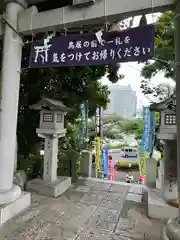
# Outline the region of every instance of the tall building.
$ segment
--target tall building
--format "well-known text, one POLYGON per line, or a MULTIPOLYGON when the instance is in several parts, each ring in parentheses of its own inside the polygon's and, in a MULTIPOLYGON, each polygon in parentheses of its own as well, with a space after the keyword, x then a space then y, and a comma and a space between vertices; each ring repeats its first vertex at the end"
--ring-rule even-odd
POLYGON ((116 85, 110 85, 109 88, 110 93, 109 98, 109 102, 105 111, 104 110, 104 115, 107 115, 116 114, 116 115, 127 119, 132 118, 136 116, 136 111, 137 99, 136 92, 132 90, 131 86, 130 85, 126 86, 116 85))
POLYGON ((141 109, 137 109, 136 114, 136 118, 143 118, 143 108, 139 108, 141 109))

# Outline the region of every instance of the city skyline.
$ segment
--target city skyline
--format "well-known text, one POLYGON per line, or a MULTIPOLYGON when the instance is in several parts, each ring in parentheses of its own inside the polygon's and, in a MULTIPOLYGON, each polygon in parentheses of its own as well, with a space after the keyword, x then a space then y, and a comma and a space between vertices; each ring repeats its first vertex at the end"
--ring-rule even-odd
POLYGON ((105 111, 104 110, 104 115, 108 115, 115 114, 120 117, 127 119, 132 118, 136 116, 137 100, 136 92, 134 91, 133 90, 130 85, 126 86, 121 86, 117 84, 113 84, 115 85, 109 85, 109 92, 110 90, 109 98, 109 102, 105 111))

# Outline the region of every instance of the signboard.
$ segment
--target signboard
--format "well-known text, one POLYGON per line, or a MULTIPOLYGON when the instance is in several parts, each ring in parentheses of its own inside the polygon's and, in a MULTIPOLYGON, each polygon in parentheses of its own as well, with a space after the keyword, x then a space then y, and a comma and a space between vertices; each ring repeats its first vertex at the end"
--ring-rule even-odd
POLYGON ((98 107, 96 110, 95 120, 96 130, 97 137, 98 135, 100 138, 100 126, 101 128, 100 123, 100 111, 98 107))
POLYGON ((141 61, 145 61, 153 56, 154 46, 154 25, 147 25, 135 28, 129 29, 118 33, 110 32, 104 34, 101 41, 99 43, 94 33, 74 35, 64 36, 51 39, 51 38, 43 39, 45 40, 35 41, 32 46, 29 63, 29 68, 61 67, 70 66, 79 66, 102 65, 113 65, 120 62, 141 61))
POLYGON ((102 139, 102 133, 103 135, 102 130, 102 107, 101 109, 100 107, 96 109, 96 114, 95 118, 96 130, 97 136, 101 137, 102 139))
POLYGON ((149 135, 149 153, 152 154, 153 152, 154 145, 155 139, 155 130, 156 122, 155 113, 154 111, 150 111, 149 116, 150 114, 149 118, 150 116, 150 120, 149 135))
POLYGON ((143 112, 143 131, 142 135, 141 148, 141 152, 149 152, 150 144, 150 134, 151 124, 151 120, 150 118, 151 112, 149 108, 150 107, 144 107, 143 112))
POLYGON ((114 163, 112 159, 112 156, 109 156, 108 159, 108 179, 111 180, 115 180, 115 174, 114 163))
POLYGON ((80 114, 81 124, 81 135, 80 133, 81 141, 80 139, 81 144, 85 141, 87 141, 88 135, 88 103, 87 101, 83 103, 80 106, 80 112, 81 116, 80 114))
POLYGON ((155 112, 155 123, 158 124, 160 123, 160 113, 159 112, 155 112))
POLYGON ((102 171, 105 178, 108 177, 108 148, 106 147, 104 147, 102 151, 101 157, 102 171))
POLYGON ((148 156, 148 154, 144 152, 140 152, 139 155, 139 168, 140 176, 145 176, 146 174, 146 164, 148 156))
POLYGON ((141 145, 141 152, 146 152, 151 153, 154 145, 155 135, 155 127, 157 115, 156 116, 155 112, 150 110, 149 107, 144 107, 143 112, 143 129, 141 145))
POLYGON ((144 107, 143 112, 143 129, 142 138, 139 151, 139 169, 141 180, 142 178, 145 184, 146 180, 146 166, 148 157, 152 155, 154 145, 155 137, 155 121, 157 117, 154 112, 149 109, 149 107, 144 107))
POLYGON ((100 172, 101 170, 101 146, 100 137, 97 137, 96 140, 96 145, 97 143, 96 148, 96 152, 97 166, 97 171, 100 172))

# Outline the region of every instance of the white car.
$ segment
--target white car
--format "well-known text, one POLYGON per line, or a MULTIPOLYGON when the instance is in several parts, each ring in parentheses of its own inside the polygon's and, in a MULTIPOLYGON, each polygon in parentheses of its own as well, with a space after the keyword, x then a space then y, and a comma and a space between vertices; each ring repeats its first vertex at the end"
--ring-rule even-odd
POLYGON ((127 147, 125 148, 123 148, 120 153, 120 156, 125 158, 129 158, 130 156, 130 158, 137 157, 137 150, 135 148, 127 147))

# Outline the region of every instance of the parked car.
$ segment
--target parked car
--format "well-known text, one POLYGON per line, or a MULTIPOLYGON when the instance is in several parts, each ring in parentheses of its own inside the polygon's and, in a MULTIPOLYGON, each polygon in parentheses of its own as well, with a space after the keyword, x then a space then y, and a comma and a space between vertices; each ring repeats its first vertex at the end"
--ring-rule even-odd
POLYGON ((131 157, 129 158, 137 157, 137 150, 134 148, 128 147, 126 147, 122 149, 120 153, 121 158, 122 157, 128 158, 131 157))
POLYGON ((138 168, 138 165, 137 152, 136 148, 128 147, 126 147, 122 149, 120 153, 120 156, 118 161, 116 161, 116 170, 123 168, 138 168))

